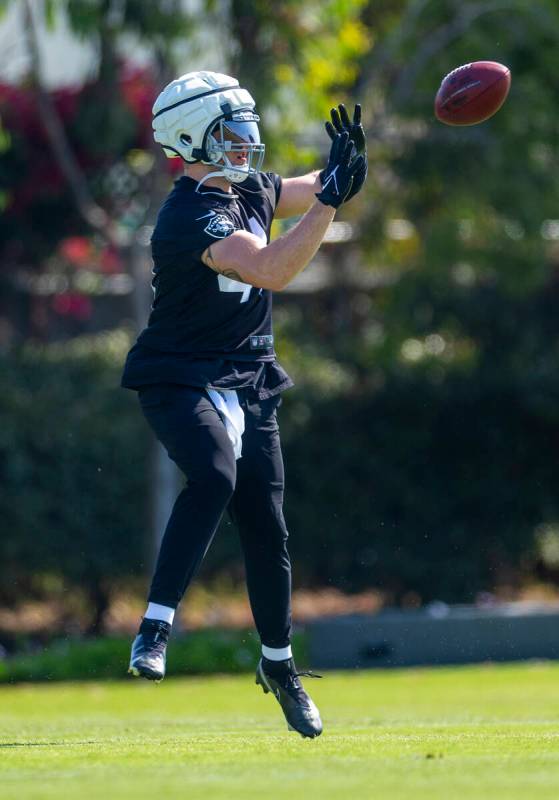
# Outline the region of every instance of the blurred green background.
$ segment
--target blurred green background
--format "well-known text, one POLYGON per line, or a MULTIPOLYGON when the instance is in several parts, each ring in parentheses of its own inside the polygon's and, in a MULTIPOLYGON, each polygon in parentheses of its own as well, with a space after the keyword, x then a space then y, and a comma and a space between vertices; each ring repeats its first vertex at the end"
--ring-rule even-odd
MULTIPOLYGON (((148 244, 157 209, 181 166, 164 158, 151 139, 151 106, 160 89, 173 77, 196 68, 235 74, 256 98, 267 149, 266 168, 289 176, 322 166, 330 144, 322 126, 332 104, 361 102, 368 136, 369 180, 363 192, 339 213, 315 261, 274 303, 279 357, 298 385, 284 395, 281 417, 287 474, 286 508, 296 589, 319 597, 369 597, 369 607, 388 604, 413 608, 437 599, 448 603, 531 596, 555 598, 559 572, 559 316, 559 114, 559 7, 556 0, 465 1, 447 0, 158 0, 3 0, 0 22, 0 458, 0 627, 9 650, 23 629, 38 633, 116 630, 141 609, 157 535, 157 512, 175 480, 162 465, 133 394, 118 387, 124 355, 147 316, 151 264, 148 244), (508 102, 491 121, 469 128, 446 128, 433 117, 433 98, 444 75, 459 64, 481 59, 501 61, 513 72, 508 102)), ((224 520, 191 597, 208 623, 219 592, 243 597, 241 552, 232 527, 224 520)))

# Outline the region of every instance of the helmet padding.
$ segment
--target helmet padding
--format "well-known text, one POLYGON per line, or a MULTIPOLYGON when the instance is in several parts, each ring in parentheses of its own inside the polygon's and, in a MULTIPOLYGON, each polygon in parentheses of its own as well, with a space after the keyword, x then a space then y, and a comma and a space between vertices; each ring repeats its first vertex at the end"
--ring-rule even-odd
POLYGON ((180 157, 187 163, 199 162, 224 166, 229 174, 224 174, 229 180, 240 181, 258 170, 263 159, 264 147, 260 142, 247 142, 247 151, 251 157, 247 159, 247 164, 242 166, 228 163, 229 159, 215 145, 215 139, 209 140, 219 120, 246 120, 255 124, 259 119, 254 113, 255 102, 248 91, 240 87, 236 79, 220 73, 201 71, 188 73, 171 82, 159 95, 153 107, 153 127, 155 141, 159 142, 169 158, 180 157), (252 167, 253 155, 258 156, 258 167, 252 167))

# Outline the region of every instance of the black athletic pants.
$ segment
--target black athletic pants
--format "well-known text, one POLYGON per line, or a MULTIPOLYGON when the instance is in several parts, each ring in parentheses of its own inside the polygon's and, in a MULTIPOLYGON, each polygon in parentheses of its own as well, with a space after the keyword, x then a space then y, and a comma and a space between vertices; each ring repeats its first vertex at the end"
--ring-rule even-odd
POLYGON ((188 482, 176 501, 165 531, 149 595, 149 601, 176 608, 196 572, 211 542, 226 507, 238 529, 244 554, 248 592, 256 627, 263 644, 276 648, 287 646, 290 642, 291 622, 291 567, 286 545, 288 535, 282 511, 284 483, 284 473, 277 417, 278 397, 258 401, 251 390, 238 390, 239 401, 246 417, 241 458, 236 461, 224 424, 204 390, 174 384, 149 386, 139 391, 140 404, 146 419, 172 459, 186 476, 188 482))

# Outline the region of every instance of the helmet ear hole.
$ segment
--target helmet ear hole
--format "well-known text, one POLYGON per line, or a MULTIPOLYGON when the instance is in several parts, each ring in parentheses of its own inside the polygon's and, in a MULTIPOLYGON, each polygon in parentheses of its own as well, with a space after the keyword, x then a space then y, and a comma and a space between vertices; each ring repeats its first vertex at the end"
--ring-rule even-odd
POLYGON ((179 137, 180 141, 183 145, 187 145, 187 146, 192 144, 192 137, 189 135, 185 133, 181 133, 179 137))

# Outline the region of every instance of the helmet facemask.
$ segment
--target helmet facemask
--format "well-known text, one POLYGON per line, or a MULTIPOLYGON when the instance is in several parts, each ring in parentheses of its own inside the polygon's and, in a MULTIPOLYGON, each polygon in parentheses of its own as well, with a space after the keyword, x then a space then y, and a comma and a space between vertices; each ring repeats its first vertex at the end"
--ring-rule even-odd
POLYGON ((265 152, 265 146, 260 140, 258 125, 259 117, 248 109, 228 115, 220 119, 207 134, 205 147, 208 158, 208 162, 220 167, 220 172, 211 175, 222 174, 229 182, 238 183, 259 172, 262 166, 265 152))

